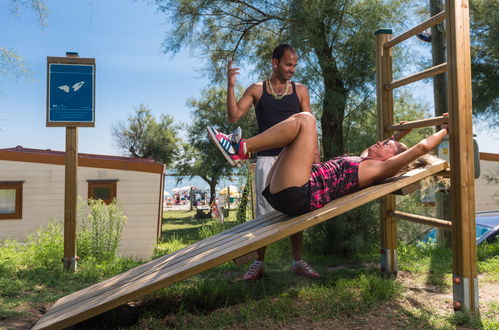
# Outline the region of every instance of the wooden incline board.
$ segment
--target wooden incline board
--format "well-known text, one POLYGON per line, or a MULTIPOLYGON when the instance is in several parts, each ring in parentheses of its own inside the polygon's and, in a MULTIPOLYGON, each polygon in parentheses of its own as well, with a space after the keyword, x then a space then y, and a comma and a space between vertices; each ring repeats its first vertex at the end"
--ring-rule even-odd
POLYGON ((411 171, 399 177, 389 179, 338 199, 321 208, 297 217, 291 217, 275 211, 193 244, 183 249, 156 259, 106 280, 59 299, 35 325, 32 329, 59 329, 70 326, 157 290, 239 257, 329 219, 405 187, 426 177, 439 173, 447 168, 447 163, 443 162, 411 171))

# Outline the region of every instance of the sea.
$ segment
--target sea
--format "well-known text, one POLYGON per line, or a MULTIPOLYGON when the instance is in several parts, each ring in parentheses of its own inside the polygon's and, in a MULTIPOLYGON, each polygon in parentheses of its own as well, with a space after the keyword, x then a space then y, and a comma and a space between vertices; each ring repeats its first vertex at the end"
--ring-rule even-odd
MULTIPOLYGON (((183 180, 177 184, 178 176, 173 176, 166 174, 164 181, 164 190, 172 194, 174 188, 193 187, 197 190, 205 191, 209 193, 210 188, 208 184, 204 180, 199 177, 195 177, 191 178, 187 176, 188 177, 179 177, 183 180)), ((225 187, 230 186, 235 186, 239 188, 244 184, 245 177, 239 177, 235 176, 231 181, 226 178, 222 178, 216 188, 217 192, 225 187)))

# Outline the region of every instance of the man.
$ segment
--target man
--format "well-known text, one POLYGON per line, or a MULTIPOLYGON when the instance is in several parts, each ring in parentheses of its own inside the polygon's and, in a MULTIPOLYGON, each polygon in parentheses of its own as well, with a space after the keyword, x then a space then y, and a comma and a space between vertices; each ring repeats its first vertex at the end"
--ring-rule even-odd
MULTIPOLYGON (((268 80, 255 83, 248 87, 239 101, 236 101, 234 88, 239 69, 233 68, 230 60, 228 64, 228 85, 227 104, 228 118, 230 122, 235 122, 249 111, 252 104, 255 108, 259 133, 286 119, 295 113, 304 112, 311 113, 309 92, 305 86, 291 81, 297 62, 297 54, 292 46, 285 44, 281 44, 274 49, 272 57, 272 75, 268 80)), ((273 210, 261 193, 264 189, 268 173, 283 148, 266 150, 257 153, 256 172, 256 217, 261 216, 273 210)), ((294 259, 292 269, 296 274, 312 278, 320 278, 319 274, 310 267, 308 263, 302 260, 303 246, 303 231, 291 236, 292 251, 294 259)), ((258 257, 243 278, 249 281, 259 279, 264 273, 263 263, 265 255, 265 247, 257 251, 258 257)), ((316 162, 319 162, 318 152, 316 149, 316 162)))

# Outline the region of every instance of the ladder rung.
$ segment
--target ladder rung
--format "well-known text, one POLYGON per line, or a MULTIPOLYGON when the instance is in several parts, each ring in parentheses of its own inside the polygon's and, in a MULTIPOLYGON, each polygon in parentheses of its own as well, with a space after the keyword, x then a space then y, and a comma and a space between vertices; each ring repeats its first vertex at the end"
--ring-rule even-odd
POLYGON ((452 221, 443 220, 429 217, 417 215, 412 214, 398 211, 391 211, 390 210, 389 215, 395 217, 395 218, 414 222, 432 226, 444 228, 449 229, 451 229, 452 225, 452 221))
POLYGON ((429 118, 420 120, 412 121, 401 124, 391 125, 387 127, 386 126, 386 130, 391 131, 400 131, 405 129, 409 129, 425 127, 439 125, 443 123, 448 123, 449 121, 449 117, 447 116, 436 116, 438 117, 429 118))
POLYGON ((404 33, 384 43, 383 48, 388 49, 417 34, 445 20, 446 16, 445 11, 442 11, 429 19, 404 33))
POLYGON ((433 76, 446 72, 447 72, 447 63, 443 63, 436 65, 417 73, 392 82, 385 85, 385 89, 388 90, 397 88, 408 84, 414 82, 433 76))

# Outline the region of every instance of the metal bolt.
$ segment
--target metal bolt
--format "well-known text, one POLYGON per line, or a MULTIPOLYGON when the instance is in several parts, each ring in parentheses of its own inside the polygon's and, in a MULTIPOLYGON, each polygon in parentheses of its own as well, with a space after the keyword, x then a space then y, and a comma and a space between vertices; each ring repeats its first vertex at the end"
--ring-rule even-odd
POLYGON ((458 301, 455 301, 453 304, 454 309, 456 310, 461 309, 462 305, 462 303, 458 301))
POLYGON ((455 277, 453 280, 455 284, 459 284, 457 285, 461 284, 461 278, 459 277, 455 277))

